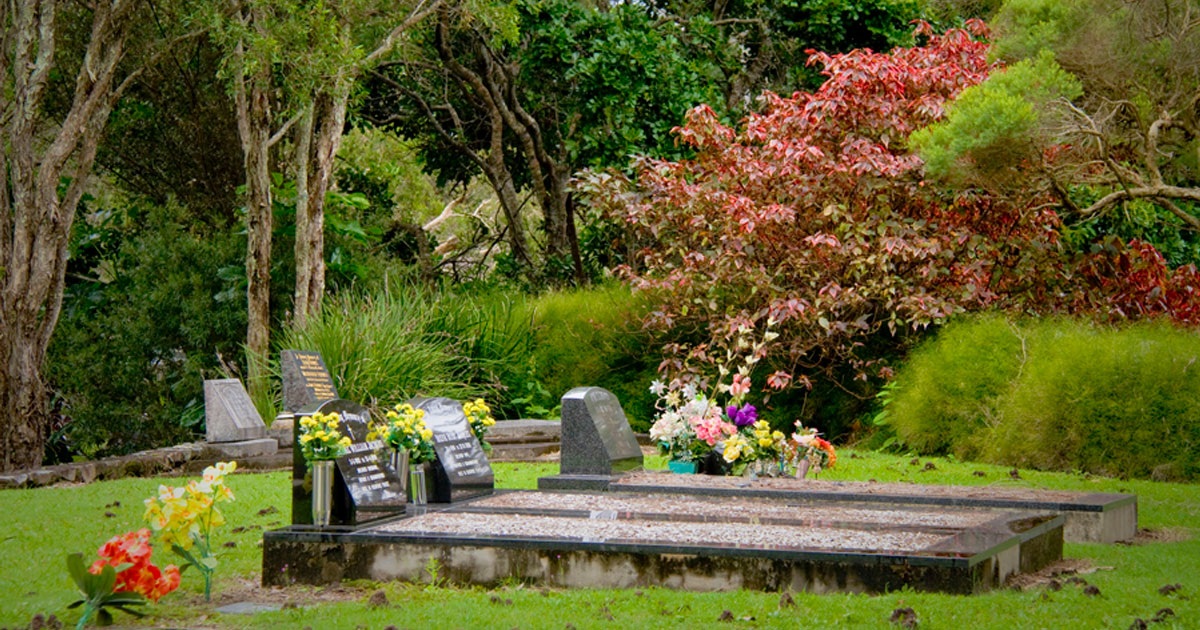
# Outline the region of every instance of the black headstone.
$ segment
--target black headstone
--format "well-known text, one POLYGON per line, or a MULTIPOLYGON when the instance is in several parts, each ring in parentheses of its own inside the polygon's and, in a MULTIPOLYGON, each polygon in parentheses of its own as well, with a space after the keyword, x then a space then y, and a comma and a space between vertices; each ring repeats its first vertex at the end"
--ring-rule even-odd
POLYGON ((234 442, 266 438, 267 433, 265 424, 239 379, 213 379, 204 381, 206 428, 206 441, 212 443, 234 442))
POLYGON ((370 417, 368 410, 360 404, 340 399, 335 399, 297 411, 293 461, 293 509, 292 522, 296 524, 312 524, 311 481, 310 473, 299 446, 300 420, 316 413, 338 413, 341 417, 340 430, 352 439, 346 454, 336 460, 330 524, 335 525, 355 526, 365 522, 405 511, 406 497, 400 486, 400 479, 390 465, 390 448, 380 439, 367 441, 370 417))
POLYGON ((434 463, 435 486, 433 496, 429 497, 430 502, 446 503, 493 493, 494 487, 494 476, 489 462, 478 440, 474 437, 460 402, 446 398, 428 398, 411 400, 414 407, 425 411, 424 421, 433 433, 433 441, 437 459, 434 463))
POLYGON ((312 351, 284 350, 281 354, 281 371, 283 390, 283 406, 285 411, 294 413, 322 402, 339 398, 332 379, 320 355, 312 351))
POLYGON ((561 474, 611 475, 641 468, 643 464, 642 451, 617 398, 610 391, 597 387, 579 387, 569 391, 562 398, 562 427, 560 467, 561 474))

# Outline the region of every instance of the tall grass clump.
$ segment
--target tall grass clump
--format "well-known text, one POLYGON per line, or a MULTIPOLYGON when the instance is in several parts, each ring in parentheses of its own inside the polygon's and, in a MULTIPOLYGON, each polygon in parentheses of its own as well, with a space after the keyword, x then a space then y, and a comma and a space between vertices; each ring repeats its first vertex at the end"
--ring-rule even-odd
POLYGON ((580 386, 600 386, 612 391, 621 402, 623 409, 636 430, 647 430, 653 415, 654 397, 647 391, 660 359, 659 347, 642 327, 646 307, 627 285, 612 283, 585 288, 545 293, 530 300, 526 306, 534 331, 534 343, 526 394, 546 400, 551 407, 570 389, 580 386))
POLYGON ((1146 323, 1118 330, 1086 326, 1065 319, 1039 323, 1035 337, 1036 351, 997 410, 1002 420, 987 441, 983 456, 998 463, 1050 470, 1078 470, 1110 475, 1194 480, 1200 472, 1200 335, 1163 323, 1146 323))
POLYGON ((310 319, 304 327, 287 330, 280 341, 282 347, 317 351, 325 362, 340 396, 369 405, 389 405, 419 395, 445 396, 459 399, 487 395, 486 389, 470 382, 467 358, 457 353, 456 338, 442 329, 436 297, 416 287, 401 287, 373 295, 362 295, 349 291, 327 299, 320 313, 310 319))
POLYGON ((901 442, 923 454, 952 454, 968 459, 978 454, 977 437, 996 422, 995 405, 1021 369, 1024 344, 1019 331, 1001 316, 994 315, 973 319, 960 319, 946 326, 933 343, 926 343, 916 349, 897 375, 888 412, 888 421, 901 442))
POLYGON ((948 453, 998 464, 1049 470, 1080 471, 1109 475, 1182 479, 1200 478, 1200 334, 1165 323, 1143 323, 1116 329, 1068 319, 1035 320, 1010 323, 994 316, 955 322, 918 350, 898 373, 888 411, 890 424, 900 442, 924 454, 948 453))

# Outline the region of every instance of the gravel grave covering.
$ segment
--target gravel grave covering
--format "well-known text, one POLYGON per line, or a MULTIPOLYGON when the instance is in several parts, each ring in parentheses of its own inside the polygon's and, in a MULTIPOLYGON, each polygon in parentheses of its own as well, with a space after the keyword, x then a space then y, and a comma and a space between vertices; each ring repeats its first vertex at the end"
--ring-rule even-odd
POLYGON ((851 493, 867 495, 903 495, 910 496, 997 499, 1032 502, 1036 501, 1069 503, 1077 501, 1091 493, 997 486, 950 486, 925 484, 823 481, 811 479, 777 478, 763 477, 752 480, 744 477, 711 475, 685 475, 662 472, 642 471, 624 475, 614 484, 613 491, 636 486, 770 490, 823 493, 851 493))
POLYGON ((752 525, 705 522, 624 521, 525 515, 436 512, 379 526, 375 531, 402 534, 434 535, 463 538, 508 538, 541 539, 602 543, 659 544, 726 548, 730 547, 779 550, 805 550, 871 553, 916 553, 946 540, 949 536, 914 532, 771 525, 752 525))
POLYGON ((651 518, 659 514, 677 520, 753 521, 757 520, 790 521, 809 526, 887 527, 892 528, 913 527, 960 529, 979 527, 998 518, 995 511, 974 509, 949 510, 920 507, 893 508, 889 506, 867 504, 850 506, 827 503, 807 503, 766 498, 706 497, 690 495, 607 493, 544 493, 528 491, 519 491, 499 494, 472 502, 469 507, 541 510, 589 511, 595 515, 616 513, 651 518))

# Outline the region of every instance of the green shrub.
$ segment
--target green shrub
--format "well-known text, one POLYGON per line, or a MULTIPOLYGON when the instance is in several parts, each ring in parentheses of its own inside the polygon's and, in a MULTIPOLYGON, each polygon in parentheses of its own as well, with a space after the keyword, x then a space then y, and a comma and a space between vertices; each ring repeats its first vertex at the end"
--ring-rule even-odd
POLYGON ((921 345, 910 356, 897 375, 887 420, 901 442, 924 454, 954 453, 957 457, 970 458, 978 453, 976 437, 995 421, 995 405, 1018 372, 1022 355, 1022 341, 1014 327, 1000 316, 991 316, 974 319, 960 319, 946 326, 934 342, 921 345))
POLYGON ((91 457, 119 454, 187 441, 204 430, 202 379, 215 377, 223 363, 237 361, 245 331, 244 302, 222 301, 219 296, 230 287, 219 271, 244 257, 244 241, 228 233, 196 230, 185 209, 173 206, 141 209, 131 205, 117 210, 93 212, 76 220, 62 313, 48 354, 47 377, 65 421, 52 437, 53 460, 79 455, 91 457))
POLYGON ((896 377, 887 419, 902 443, 922 453, 948 453, 998 464, 1114 475, 1196 478, 1200 472, 1200 334, 1161 323, 1145 323, 1114 330, 1066 319, 1028 321, 1013 325, 996 316, 956 321, 915 352, 896 377))
POLYGON ((997 409, 1003 421, 993 431, 982 454, 990 461, 1050 470, 1079 470, 1117 476, 1195 478, 1200 468, 1200 335, 1165 324, 1142 324, 1119 330, 1087 327, 1071 321, 1052 321, 1039 324, 1031 359, 997 409))

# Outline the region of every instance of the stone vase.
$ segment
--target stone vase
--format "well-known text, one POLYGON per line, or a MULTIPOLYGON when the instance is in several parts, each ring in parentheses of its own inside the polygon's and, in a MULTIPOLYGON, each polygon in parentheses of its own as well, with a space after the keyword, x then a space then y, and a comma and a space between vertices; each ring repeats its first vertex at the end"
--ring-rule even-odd
POLYGON ((317 460, 312 462, 312 516, 313 524, 318 527, 327 527, 330 523, 331 513, 335 462, 331 460, 317 460))

